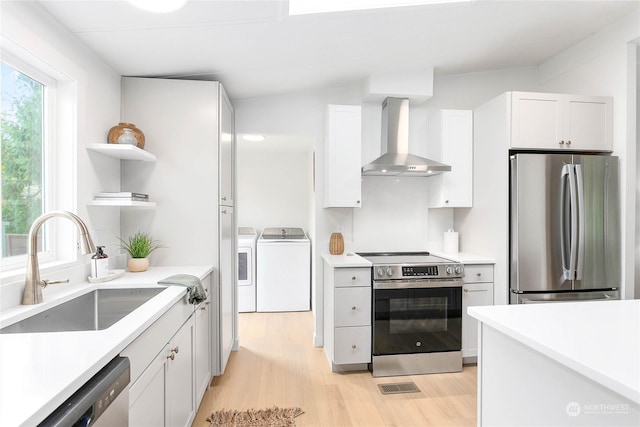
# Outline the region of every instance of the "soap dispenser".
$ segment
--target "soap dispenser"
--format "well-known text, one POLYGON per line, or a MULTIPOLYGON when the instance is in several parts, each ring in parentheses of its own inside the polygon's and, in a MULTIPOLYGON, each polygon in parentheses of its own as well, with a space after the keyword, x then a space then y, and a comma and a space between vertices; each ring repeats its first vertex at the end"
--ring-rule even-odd
POLYGON ((105 277, 109 275, 109 268, 108 257, 106 253, 104 253, 104 246, 97 246, 96 253, 92 256, 91 263, 91 270, 93 278, 98 278, 105 277))

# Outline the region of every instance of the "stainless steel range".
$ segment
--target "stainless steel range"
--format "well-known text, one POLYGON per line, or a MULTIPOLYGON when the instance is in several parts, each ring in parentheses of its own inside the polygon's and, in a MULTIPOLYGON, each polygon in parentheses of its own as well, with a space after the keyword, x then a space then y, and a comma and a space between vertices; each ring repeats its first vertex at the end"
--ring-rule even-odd
POLYGON ((462 292, 464 269, 462 264, 431 255, 427 252, 407 252, 403 253, 357 253, 372 262, 372 332, 372 360, 371 369, 374 377, 450 372, 462 371, 461 337, 462 333, 462 292))

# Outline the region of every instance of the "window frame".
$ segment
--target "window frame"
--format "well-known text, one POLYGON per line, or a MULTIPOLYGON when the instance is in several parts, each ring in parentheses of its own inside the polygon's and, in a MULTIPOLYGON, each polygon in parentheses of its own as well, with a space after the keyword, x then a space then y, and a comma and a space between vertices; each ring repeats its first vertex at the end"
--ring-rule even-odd
MULTIPOLYGON (((43 143, 42 156, 43 198, 42 208, 44 213, 64 207, 66 199, 77 200, 75 181, 75 159, 77 124, 74 117, 59 111, 63 105, 70 106, 74 114, 77 98, 75 90, 64 90, 66 80, 54 77, 57 73, 37 61, 28 61, 6 49, 0 49, 0 56, 4 63, 43 85, 43 143), (61 135, 72 135, 71 142, 63 145, 61 135), (63 173, 65 167, 73 167, 73 174, 63 173), (72 188, 73 195, 64 194, 64 188, 72 188), (62 85, 63 96, 59 96, 62 85), (61 161, 72 163, 61 165, 61 161)), ((73 263, 79 259, 77 251, 77 233, 70 223, 57 219, 48 221, 41 227, 43 234, 43 247, 38 247, 38 259, 41 270, 73 263)), ((27 254, 0 258, 0 278, 4 279, 25 274, 27 254)))

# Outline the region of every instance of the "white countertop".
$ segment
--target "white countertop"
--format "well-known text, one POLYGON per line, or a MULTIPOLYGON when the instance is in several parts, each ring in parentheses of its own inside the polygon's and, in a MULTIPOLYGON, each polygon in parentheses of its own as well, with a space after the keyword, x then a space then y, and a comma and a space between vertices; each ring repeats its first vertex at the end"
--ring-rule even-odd
POLYGON ((334 268, 359 267, 371 267, 372 263, 364 258, 354 253, 344 253, 346 254, 339 255, 323 254, 322 257, 328 265, 334 268))
MULTIPOLYGON (((186 294, 186 288, 181 286, 170 286, 162 292, 109 328, 100 331, 18 334, 0 334, 0 369, 1 375, 0 410, 0 426, 34 426, 44 419, 165 312, 186 294)), ((209 266, 192 266, 188 267, 151 267, 148 271, 140 273, 126 273, 121 277, 112 281, 98 284, 82 283, 51 286, 45 290, 43 303, 33 306, 20 306, 1 312, 0 325, 4 326, 90 291, 102 288, 157 287, 157 281, 174 274, 190 274, 203 278, 214 269, 209 266)))
POLYGON ((606 387, 636 403, 640 403, 640 300, 624 300, 622 301, 603 301, 469 307, 467 312, 474 318, 606 387))

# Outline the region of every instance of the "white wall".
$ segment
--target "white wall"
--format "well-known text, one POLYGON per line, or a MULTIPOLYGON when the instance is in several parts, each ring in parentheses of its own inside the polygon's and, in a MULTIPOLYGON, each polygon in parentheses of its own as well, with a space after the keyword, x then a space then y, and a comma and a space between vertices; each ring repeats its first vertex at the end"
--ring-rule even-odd
MULTIPOLYGON (((35 2, 2 2, 1 18, 2 46, 28 61, 36 61, 62 82, 64 90, 77 93, 77 105, 72 110, 78 129, 64 142, 76 145, 74 155, 77 161, 77 169, 71 172, 76 180, 77 204, 75 198, 69 197, 61 208, 74 211, 86 221, 96 245, 106 245, 107 254, 117 253, 120 224, 118 212, 87 207, 86 203, 96 193, 103 190, 119 189, 120 162, 98 154, 86 152, 85 146, 91 143, 106 142, 108 130, 120 121, 120 76, 106 65, 75 36, 55 20, 35 2)), ((88 259, 83 258, 81 262, 83 269, 81 277, 88 271, 88 259)))
POLYGON ((275 226, 302 227, 308 234, 312 224, 313 200, 313 170, 312 145, 301 141, 297 150, 287 150, 288 146, 276 144, 275 148, 253 143, 249 144, 239 139, 237 147, 237 226, 250 226, 255 228, 258 233, 265 227, 275 226))

